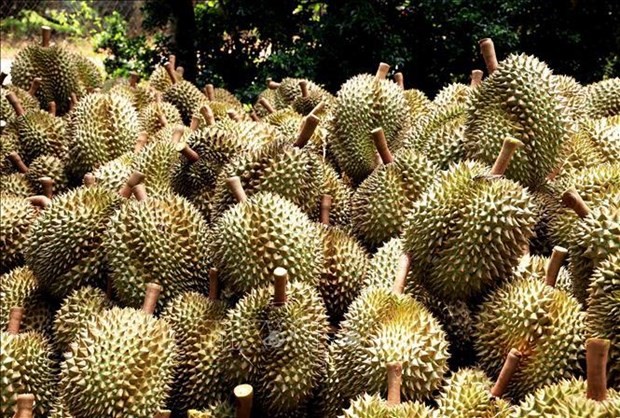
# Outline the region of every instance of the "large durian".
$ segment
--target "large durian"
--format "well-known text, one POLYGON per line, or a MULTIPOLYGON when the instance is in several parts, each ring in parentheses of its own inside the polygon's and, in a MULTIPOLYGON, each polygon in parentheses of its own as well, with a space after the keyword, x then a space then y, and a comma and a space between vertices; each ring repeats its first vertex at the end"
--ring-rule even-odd
POLYGON ((611 78, 591 84, 585 87, 587 115, 591 117, 596 118, 619 115, 620 113, 620 78, 616 77, 617 78, 611 78))
POLYGON ((58 194, 63 193, 68 190, 69 182, 66 172, 66 166, 64 160, 52 155, 42 155, 33 160, 25 174, 26 179, 29 181, 35 193, 45 195, 51 198, 53 194, 58 194), (45 188, 49 186, 49 189, 45 188))
POLYGON ((564 75, 556 75, 554 77, 558 90, 558 94, 562 97, 565 102, 566 109, 573 122, 580 122, 586 114, 587 110, 586 101, 586 91, 584 87, 572 77, 564 75))
POLYGON ((166 89, 163 95, 164 100, 171 103, 178 109, 184 123, 189 126, 193 114, 198 112, 201 106, 209 104, 206 96, 195 86, 189 82, 184 80, 178 80, 170 64, 168 62, 165 67, 172 83, 172 85, 166 89))
POLYGON ((160 140, 148 143, 141 148, 135 155, 131 165, 132 171, 137 171, 144 174, 144 186, 149 193, 157 196, 161 196, 172 193, 173 169, 178 163, 180 158, 177 149, 177 144, 171 141, 160 140))

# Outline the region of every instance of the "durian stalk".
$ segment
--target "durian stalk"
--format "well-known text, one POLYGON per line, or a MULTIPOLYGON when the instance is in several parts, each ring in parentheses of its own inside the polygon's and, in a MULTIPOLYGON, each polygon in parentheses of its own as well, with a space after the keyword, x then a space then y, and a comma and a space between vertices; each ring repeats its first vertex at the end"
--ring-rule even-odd
POLYGON ((184 74, 184 67, 180 66, 177 66, 176 68, 176 72, 181 76, 185 75, 184 74))
POLYGON ((9 317, 9 322, 7 328, 7 332, 10 334, 15 335, 19 334, 20 329, 24 311, 23 307, 11 307, 9 317))
POLYGON ((36 196, 31 196, 26 198, 32 205, 39 208, 44 209, 50 205, 51 204, 51 200, 46 196, 40 195, 34 195, 36 196))
POLYGON ((207 126, 211 126, 215 124, 215 119, 214 114, 211 108, 210 107, 205 105, 200 108, 200 112, 205 120, 207 126))
POLYGON ((13 417, 16 418, 32 418, 33 414, 34 400, 35 398, 33 394, 19 394, 16 398, 16 411, 13 417))
POLYGON ((594 338, 590 338, 586 340, 587 385, 587 398, 597 401, 604 401, 607 397, 607 381, 606 370, 608 358, 608 353, 610 346, 610 341, 606 339, 594 338))
POLYGON ((309 93, 308 92, 308 84, 306 80, 301 80, 299 83, 300 88, 302 97, 308 97, 309 93))
POLYGON ((243 384, 235 387, 233 391, 235 396, 236 402, 236 418, 250 418, 252 409, 253 397, 253 389, 251 385, 247 384, 243 384))
POLYGON ((57 108, 55 101, 50 101, 48 104, 48 111, 52 116, 56 116, 57 108))
POLYGON ((482 82, 483 75, 483 71, 481 70, 476 69, 472 70, 471 75, 470 87, 478 87, 482 82))
POLYGON ((172 67, 172 68, 176 68, 176 55, 172 54, 168 56, 168 62, 171 63, 172 67))
POLYGON ((171 141, 173 144, 177 144, 181 142, 181 139, 184 133, 184 129, 181 127, 179 126, 174 129, 172 134, 171 141))
POLYGON ((399 87, 401 87, 404 91, 404 77, 402 73, 403 72, 398 72, 394 74, 394 80, 399 87))
POLYGON ((562 203, 569 208, 574 210, 580 218, 584 218, 588 216, 590 212, 590 210, 588 206, 575 189, 571 188, 562 193, 562 203))
POLYGON ((131 72, 130 74, 129 81, 130 87, 134 88, 137 86, 139 79, 139 74, 136 72, 131 72))
POLYGON ((502 147, 498 156, 492 168, 490 173, 493 175, 503 175, 508 167, 510 161, 512 157, 517 149, 523 146, 522 142, 511 137, 504 139, 502 147))
POLYGON ((321 101, 312 109, 310 113, 316 115, 317 115, 324 111, 325 106, 325 102, 321 101))
POLYGON ((241 183, 240 177, 234 176, 226 179, 227 186, 233 195, 237 202, 241 203, 247 200, 247 196, 245 192, 241 183))
POLYGON ((54 181, 52 178, 45 176, 44 177, 40 177, 38 180, 41 185, 43 190, 43 194, 50 199, 53 197, 54 181))
POLYGON ((194 163, 198 161, 200 158, 199 154, 190 147, 186 142, 182 141, 178 143, 177 142, 176 147, 177 151, 181 153, 190 163, 194 163))
POLYGON ((561 267, 563 262, 567 256, 568 250, 560 246, 555 246, 553 250, 546 269, 545 282, 548 286, 554 287, 561 267))
POLYGON ((29 94, 33 97, 35 97, 36 93, 38 90, 42 82, 42 78, 38 77, 35 77, 32 81, 31 85, 28 91, 29 94))
POLYGON ((209 291, 208 296, 209 300, 214 301, 218 300, 219 289, 218 272, 218 268, 211 268, 209 271, 209 291))
POLYGON ((198 129, 200 122, 200 118, 196 115, 192 115, 191 121, 190 124, 190 129, 191 131, 195 131, 198 129))
POLYGON ((320 118, 310 112, 304 119, 302 123, 300 131, 296 140, 293 145, 299 148, 303 148, 305 146, 312 136, 317 127, 320 122, 320 118))
POLYGON ((21 103, 17 97, 14 92, 10 91, 5 96, 13 108, 17 116, 21 116, 25 114, 25 111, 21 104, 21 103))
POLYGON ((275 281, 274 286, 274 292, 273 305, 284 305, 287 301, 287 295, 286 290, 288 278, 287 270, 281 267, 277 267, 274 271, 274 277, 275 281))
POLYGON ((172 83, 172 84, 176 84, 178 81, 176 72, 172 63, 170 61, 165 64, 164 63, 164 67, 172 83))
POLYGON ((279 88, 280 84, 280 83, 274 81, 270 78, 267 78, 267 87, 272 90, 279 88))
POLYGON ((144 147, 147 144, 148 140, 148 136, 147 132, 143 131, 142 131, 138 133, 138 136, 136 142, 134 146, 134 151, 135 153, 139 153, 144 147))
POLYGON ((154 416, 154 418, 169 418, 171 415, 171 411, 169 410, 159 410, 154 416))
POLYGON ((332 204, 332 196, 327 194, 322 196, 320 207, 320 223, 325 225, 329 225, 330 221, 330 212, 332 204))
POLYGON ((411 260, 411 256, 407 253, 403 253, 400 257, 398 263, 398 267, 394 283, 393 282, 392 292, 399 295, 404 293, 405 286, 407 277, 410 267, 411 260))
POLYGON ((69 110, 71 111, 74 109, 78 102, 77 96, 75 92, 72 92, 70 95, 70 103, 69 110))
POLYGON ((227 112, 227 116, 228 114, 229 118, 236 122, 242 121, 240 120, 242 119, 241 117, 237 112, 232 109, 228 109, 227 112))
POLYGON ((390 406, 399 405, 401 401, 401 393, 402 371, 402 364, 399 362, 391 362, 387 364, 387 404, 390 406))
POLYGON ((267 111, 267 112, 271 114, 275 112, 275 109, 269 101, 269 100, 264 97, 263 97, 259 99, 258 103, 262 105, 267 111))
POLYGON ((144 174, 135 170, 128 178, 124 184, 120 188, 118 192, 119 195, 125 198, 129 198, 132 194, 132 188, 136 185, 144 181, 144 174))
POLYGON ((148 194, 144 185, 142 184, 138 184, 132 188, 132 192, 137 201, 144 201, 148 198, 148 194))
POLYGON ((250 114, 251 119, 256 122, 259 122, 260 120, 260 119, 256 113, 254 112, 256 111, 252 111, 250 114))
POLYGON ((204 93, 206 97, 207 97, 209 101, 213 101, 215 98, 214 88, 213 84, 208 84, 205 86, 204 93))
POLYGON ((491 38, 485 38, 479 41, 480 49, 488 71, 490 75, 497 69, 498 63, 493 42, 491 38))
POLYGON ((385 135, 383 129, 380 127, 371 131, 371 132, 375 146, 383 163, 387 165, 393 162, 394 160, 393 156, 389 149, 385 135))
POLYGON ((517 368, 522 355, 518 350, 513 348, 508 354, 502 368, 496 381, 494 385, 490 391, 491 395, 495 397, 501 397, 505 392, 513 375, 517 368))
POLYGON ((16 151, 10 152, 7 157, 7 158, 17 170, 21 173, 26 173, 28 170, 28 168, 21 158, 21 156, 16 151))
POLYGON ((160 109, 156 114, 158 121, 163 127, 166 127, 168 124, 168 122, 162 110, 160 109))
POLYGON ((153 283, 148 283, 147 286, 145 298, 143 303, 142 310, 146 313, 152 315, 155 311, 155 310, 159 296, 163 288, 159 284, 153 283))
POLYGON ((381 62, 379 65, 375 76, 377 80, 382 80, 386 78, 390 68, 390 65, 386 63, 381 62))
POLYGON ((90 173, 86 173, 83 178, 83 182, 84 186, 89 187, 91 187, 95 185, 96 183, 96 178, 93 174, 89 172, 90 173))
POLYGON ((4 72, 0 72, 0 85, 3 85, 5 80, 8 75, 8 74, 4 72))
POLYGON ((42 44, 40 44, 44 47, 48 47, 50 46, 51 34, 51 28, 48 26, 42 26, 41 28, 42 44))

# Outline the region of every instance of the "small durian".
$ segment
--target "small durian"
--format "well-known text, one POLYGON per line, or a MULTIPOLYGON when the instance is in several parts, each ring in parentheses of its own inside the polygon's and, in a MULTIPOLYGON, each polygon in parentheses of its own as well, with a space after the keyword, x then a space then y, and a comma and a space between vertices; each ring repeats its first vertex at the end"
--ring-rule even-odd
POLYGON ((108 92, 111 93, 122 96, 129 100, 136 110, 141 113, 144 108, 155 102, 160 94, 148 86, 140 85, 138 84, 139 78, 138 74, 134 72, 130 74, 129 83, 120 83, 111 88, 108 92))
POLYGON ((150 135, 154 135, 166 126, 170 124, 173 125, 178 125, 183 123, 181 116, 177 108, 173 104, 166 102, 162 102, 156 101, 155 103, 151 103, 140 110, 139 117, 139 121, 140 129, 146 132, 150 135))
POLYGON ((2 85, 7 74, 1 72, 0 81, 0 121, 9 122, 12 118, 16 116, 15 110, 8 100, 5 96, 11 91, 17 97, 23 108, 26 112, 40 110, 39 103, 35 96, 41 82, 40 78, 34 78, 28 91, 14 85, 10 85, 6 86, 2 85))
POLYGON ((586 92, 583 86, 572 77, 564 75, 557 75, 554 77, 558 88, 558 94, 564 99, 567 110, 572 120, 576 122, 578 121, 581 123, 582 118, 586 115, 587 106, 586 105, 586 92))
POLYGON ((38 214, 38 210, 26 198, 2 194, 0 198, 0 273, 7 272, 15 267, 22 265, 24 260, 23 254, 25 242, 30 229, 38 214))
POLYGON ((118 157, 107 162, 99 167, 91 173, 85 174, 85 178, 90 174, 92 174, 92 178, 98 187, 114 192, 118 190, 125 183, 127 179, 133 172, 132 167, 133 162, 136 155, 132 150, 118 157))
POLYGON ((586 103, 587 113, 589 117, 596 118, 619 115, 620 113, 620 78, 616 77, 617 78, 611 78, 591 84, 585 87, 586 103))
MULTIPOLYGON (((133 158, 131 166, 132 171, 137 171, 143 173, 145 178, 143 184, 147 191, 152 195, 161 196, 172 193, 173 168, 179 163, 179 153, 177 150, 178 145, 171 141, 160 141, 147 142, 144 146, 138 146, 139 150, 133 158)), ((144 133, 141 133, 140 137, 144 138, 144 133)))
POLYGON ((307 80, 300 80, 298 83, 301 93, 301 95, 295 97, 291 103, 291 107, 300 114, 305 116, 312 112, 319 104, 323 103, 323 112, 329 112, 335 98, 320 86, 307 80))
POLYGON ((69 187, 69 181, 66 172, 65 162, 53 155, 42 155, 33 160, 29 166, 28 170, 25 174, 26 179, 30 182, 32 188, 36 194, 42 194, 51 198, 53 194, 60 194, 66 192, 69 187), (51 189, 46 190, 46 186, 51 189), (41 179, 47 179, 44 181, 41 179))
MULTIPOLYGON (((150 87, 162 93, 164 93, 172 84, 171 79, 165 67, 160 65, 156 67, 154 71, 151 74, 148 81, 150 87)), ((176 55, 169 55, 168 60, 174 70, 176 80, 181 81, 183 80, 183 72, 179 70, 183 67, 176 67, 176 55)))
POLYGON ((420 90, 414 89, 404 90, 404 95, 411 115, 414 121, 418 118, 426 114, 432 108, 432 103, 425 93, 420 90))
POLYGON ((183 80, 178 80, 174 71, 170 63, 166 63, 165 67, 172 84, 165 91, 163 95, 164 100, 174 105, 178 110, 185 125, 189 125, 193 114, 198 112, 201 106, 208 104, 208 100, 200 90, 190 82, 183 80))
POLYGON ((96 64, 90 59, 78 53, 73 53, 71 56, 79 78, 84 89, 88 92, 92 91, 103 86, 103 76, 102 72, 96 64))

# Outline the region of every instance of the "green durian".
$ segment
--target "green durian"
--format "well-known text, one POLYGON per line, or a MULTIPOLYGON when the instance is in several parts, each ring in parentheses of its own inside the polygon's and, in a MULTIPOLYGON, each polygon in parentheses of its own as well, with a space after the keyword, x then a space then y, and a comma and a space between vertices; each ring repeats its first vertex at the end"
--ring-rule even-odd
POLYGON ((78 53, 73 53, 72 56, 73 62, 82 85, 86 91, 90 92, 95 89, 103 87, 103 76, 102 72, 96 64, 90 59, 78 53))
POLYGON ((201 106, 209 104, 208 100, 204 94, 194 85, 188 81, 173 79, 171 77, 172 85, 166 89, 163 95, 164 100, 174 105, 178 110, 185 125, 189 125, 193 114, 198 112, 201 106))
POLYGON ((232 107, 239 109, 243 109, 243 104, 229 91, 224 88, 215 87, 211 84, 208 84, 205 88, 205 94, 209 101, 214 101, 219 102, 226 103, 232 107))
POLYGON ((140 85, 122 84, 118 84, 108 91, 110 93, 125 97, 133 106, 138 112, 142 112, 142 110, 157 100, 156 92, 151 88, 140 85))
POLYGON ((52 155, 63 160, 66 157, 69 149, 69 142, 67 136, 67 128, 64 120, 42 110, 39 110, 18 115, 13 121, 18 139, 20 155, 28 166, 36 158, 43 155, 52 155))
POLYGON ((23 173, 14 173, 0 176, 0 196, 4 197, 9 196, 25 198, 35 194, 29 182, 23 173))
POLYGON ((38 214, 38 210, 25 198, 2 194, 0 197, 0 273, 7 272, 13 268, 22 265, 24 260, 23 254, 25 242, 30 229, 38 214))
POLYGON ((440 90, 434 98, 432 103, 433 107, 438 108, 447 107, 455 105, 466 105, 470 95, 473 89, 471 87, 461 83, 451 83, 440 90))
POLYGON ((413 120, 417 117, 419 117, 425 114, 430 110, 432 106, 431 102, 428 98, 425 93, 420 90, 414 89, 408 89, 403 92, 411 115, 413 120))
POLYGON ((114 159, 107 162, 96 169, 92 173, 98 186, 111 192, 116 192, 126 181, 133 171, 132 166, 136 157, 136 153, 132 151, 125 153, 114 159))
MULTIPOLYGON (((36 111, 40 109, 39 106, 38 100, 34 97, 28 91, 14 85, 5 86, 3 84, 0 88, 0 121, 8 122, 17 115, 16 114, 15 110, 9 102, 6 96, 11 91, 17 98, 26 112, 36 111)), ((36 91, 36 89, 33 90, 31 85, 31 91, 36 91)))
POLYGON ((566 108, 573 121, 580 121, 586 114, 587 109, 586 102, 586 92, 583 86, 572 77, 564 75, 556 75, 554 78, 557 85, 559 95, 564 99, 566 108))
POLYGON ((389 405, 377 395, 371 395, 366 394, 361 395, 351 402, 351 406, 343 412, 342 418, 407 418, 411 417, 422 418, 433 418, 433 413, 428 407, 421 403, 417 402, 407 402, 396 405, 389 405))
MULTIPOLYGON (((318 85, 308 80, 301 80, 298 82, 299 92, 290 103, 291 107, 297 112, 302 115, 307 115, 315 109, 322 102, 324 107, 322 112, 328 112, 332 106, 335 98, 321 86, 318 85)), ((278 90, 282 89, 282 84, 281 86, 278 90)))
POLYGON ((620 78, 616 77, 617 78, 611 78, 591 84, 585 87, 587 115, 590 117, 596 118, 619 115, 620 113, 620 78))
MULTIPOLYGON (((167 71, 164 66, 157 66, 150 76, 148 82, 149 86, 158 91, 164 93, 173 84, 169 75, 167 71)), ((183 81, 183 74, 175 68, 175 78, 179 81, 183 81)), ((174 59, 168 61, 172 62, 174 67, 175 61, 174 59)))
POLYGON ((26 179, 30 182, 31 186, 35 193, 40 195, 45 193, 44 187, 39 179, 47 177, 53 181, 53 194, 58 194, 63 193, 69 189, 69 182, 65 170, 65 163, 58 157, 51 155, 41 155, 32 161, 28 168, 28 170, 25 174, 26 179))
POLYGON ((19 148, 18 138, 17 133, 13 130, 9 132, 5 130, 0 133, 0 159, 3 161, 0 161, 0 176, 4 176, 12 173, 16 171, 16 168, 12 162, 8 158, 9 154, 14 152, 18 152, 19 148))
POLYGON ((155 141, 146 144, 134 157, 131 165, 132 171, 137 171, 143 173, 145 178, 143 183, 149 193, 154 195, 161 196, 172 192, 173 168, 179 163, 180 157, 175 144, 170 141, 155 141))
MULTIPOLYGON (((276 105, 276 98, 277 94, 275 89, 267 88, 261 92, 258 96, 254 105, 253 106, 253 111, 257 116, 261 118, 266 116, 271 113, 261 104, 261 99, 265 99, 270 103, 276 105)), ((287 106, 282 106, 278 100, 277 104, 281 107, 275 110, 278 110, 287 106)))
MULTIPOLYGON (((546 275, 549 258, 537 255, 526 254, 522 258, 519 264, 516 268, 516 275, 519 276, 528 275, 544 280, 546 275)), ((557 274, 557 278, 554 287, 555 287, 572 295, 573 285, 573 281, 568 268, 561 266, 557 274)), ((566 251, 566 250, 560 247, 556 247, 555 250, 566 251)))
POLYGON ((177 108, 173 104, 166 102, 156 102, 149 104, 140 110, 139 115, 139 121, 140 129, 147 132, 149 135, 153 135, 168 125, 179 125, 183 123, 181 116, 177 108))
POLYGON ((534 235, 530 238, 529 249, 530 253, 534 255, 546 256, 550 256, 553 246, 553 240, 551 234, 551 224, 555 217, 562 207, 561 201, 557 197, 553 191, 548 189, 542 189, 531 194, 533 201, 535 205, 536 223, 534 227, 534 235))

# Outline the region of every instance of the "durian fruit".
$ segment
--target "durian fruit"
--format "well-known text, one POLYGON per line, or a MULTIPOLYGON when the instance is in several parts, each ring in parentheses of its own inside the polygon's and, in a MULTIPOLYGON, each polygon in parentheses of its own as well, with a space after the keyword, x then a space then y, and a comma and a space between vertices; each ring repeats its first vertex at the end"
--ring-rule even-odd
POLYGON ((133 189, 136 199, 124 204, 111 218, 103 237, 103 244, 108 272, 116 297, 127 306, 136 307, 140 305, 144 287, 149 282, 155 280, 165 288, 159 300, 159 308, 163 307, 168 299, 186 291, 197 291, 208 282, 207 271, 209 236, 207 225, 198 211, 184 198, 171 194, 154 197, 147 196, 145 192, 137 194, 136 185, 133 189))
POLYGON ((567 139, 570 120, 553 75, 546 65, 533 56, 512 54, 500 63, 496 71, 492 74, 477 88, 472 91, 464 142, 466 157, 486 163, 491 163, 502 145, 500 139, 508 136, 516 138, 524 144, 524 149, 515 156, 513 162, 506 172, 506 177, 517 181, 533 190, 543 185, 547 176, 551 173, 558 163, 558 155, 563 143, 567 139))
POLYGON ((148 86, 138 84, 139 78, 138 73, 132 72, 128 83, 121 83, 114 86, 108 92, 122 96, 123 96, 129 100, 137 111, 140 112, 146 107, 156 101, 159 94, 153 89, 148 86))
POLYGON ((208 100, 196 86, 187 81, 177 79, 170 63, 166 63, 165 67, 172 84, 171 86, 166 89, 163 95, 164 100, 172 104, 178 109, 184 123, 189 126, 193 114, 198 112, 201 106, 208 104, 208 100))
MULTIPOLYGON (((312 88, 317 87, 315 84, 304 79, 288 77, 284 77, 280 82, 276 82, 270 79, 267 79, 267 87, 274 91, 273 100, 270 100, 270 102, 276 110, 281 109, 292 104, 296 97, 301 96, 300 85, 300 81, 305 81, 307 86, 312 88)), ((262 97, 259 96, 259 102, 262 97)))
POLYGON ((324 305, 317 291, 306 284, 298 282, 288 283, 287 269, 279 267, 272 272, 276 285, 257 287, 241 299, 228 315, 223 346, 227 347, 228 357, 224 363, 229 381, 233 383, 247 382, 255 389, 257 408, 262 411, 262 416, 275 416, 293 413, 311 397, 314 388, 318 386, 327 345, 328 322, 324 305))
POLYGON ((74 177, 81 179, 85 173, 90 172, 109 161, 123 154, 132 150, 138 133, 138 118, 137 113, 131 104, 126 98, 112 94, 93 93, 80 100, 73 112, 72 121, 72 146, 70 155, 71 171, 74 177))
POLYGON ((586 115, 587 108, 586 103, 586 92, 583 86, 572 77, 564 75, 557 75, 554 77, 558 88, 559 95, 564 99, 567 110, 572 120, 581 122, 582 118, 586 115))
POLYGON ((23 264, 23 258, 24 244, 31 226, 37 217, 38 211, 29 201, 21 197, 2 194, 0 198, 0 273, 7 272, 13 268, 23 264))
POLYGON ((172 103, 155 101, 155 103, 151 103, 140 110, 139 117, 139 121, 140 129, 147 132, 148 135, 153 135, 168 125, 177 125, 183 123, 180 113, 172 103))
POLYGON ((133 171, 132 168, 136 154, 132 151, 120 155, 119 157, 118 157, 107 162, 99 167, 91 173, 96 184, 102 188, 114 192, 118 190, 126 181, 133 171))
POLYGON ((235 386, 234 391, 235 401, 236 407, 227 401, 213 403, 207 408, 201 411, 195 410, 189 410, 187 416, 189 418, 250 418, 253 404, 253 389, 251 385, 245 384, 235 386))
POLYGON ((600 81, 589 85, 585 87, 587 115, 593 118, 596 118, 619 115, 620 113, 620 78, 616 77, 600 81))
POLYGON ((482 305, 476 320, 474 345, 478 356, 480 366, 490 376, 496 376, 500 370, 507 352, 513 347, 523 354, 520 363, 507 388, 507 392, 510 397, 520 399, 530 392, 548 383, 557 381, 568 374, 580 371, 579 359, 581 355, 585 338, 585 316, 578 301, 572 295, 551 286, 555 283, 560 264, 556 259, 563 258, 562 252, 553 252, 544 282, 538 272, 516 272, 516 277, 510 282, 493 292, 482 305))
POLYGON ((108 296, 101 290, 88 285, 72 291, 63 301, 59 309, 54 316, 54 331, 55 341, 57 348, 60 352, 67 352, 70 348, 70 344, 75 340, 87 323, 99 315, 105 310, 114 307, 108 296))
POLYGON ((399 362, 391 362, 386 365, 387 369, 387 400, 383 400, 379 395, 370 395, 366 393, 353 400, 349 408, 343 411, 342 418, 407 418, 411 417, 424 418, 433 418, 434 414, 428 407, 421 403, 417 402, 405 402, 401 403, 401 392, 402 364, 399 362))
POLYGON ((467 102, 471 93, 471 87, 461 83, 451 83, 440 90, 433 100, 433 107, 448 107, 457 104, 465 105, 467 102))
POLYGON ((44 336, 36 332, 30 332, 20 333, 20 327, 24 308, 14 306, 11 310, 9 324, 6 331, 2 331, 0 337, 0 374, 2 378, 0 382, 0 413, 2 417, 13 417, 17 395, 27 393, 36 393, 37 399, 34 411, 37 416, 47 416, 53 400, 56 386, 56 373, 50 345, 44 336))
POLYGON ((145 178, 143 183, 149 193, 158 196, 162 196, 172 192, 173 169, 179 162, 179 154, 176 144, 169 140, 165 141, 160 140, 148 143, 142 147, 134 157, 131 165, 132 171, 137 171, 143 173, 145 178))
POLYGON ((69 189, 69 181, 66 172, 65 162, 56 156, 50 155, 43 155, 38 157, 31 162, 25 175, 26 179, 30 182, 32 188, 36 194, 47 194, 44 188, 45 184, 41 182, 42 177, 51 179, 52 194, 58 194, 63 193, 69 189))
POLYGON ((73 53, 72 56, 73 63, 76 68, 79 78, 84 88, 87 92, 91 92, 94 90, 103 86, 103 76, 102 72, 96 64, 90 59, 78 53, 73 53))
POLYGON ((217 88, 212 84, 207 84, 205 87, 204 92, 206 96, 209 101, 214 101, 226 103, 233 107, 233 108, 242 109, 243 105, 232 93, 227 90, 223 88, 217 88))
POLYGON ((271 282, 273 269, 279 267, 287 269, 292 282, 303 282, 317 287, 324 262, 323 257, 320 231, 297 206, 280 196, 266 192, 256 194, 248 200, 238 178, 229 182, 240 203, 230 208, 218 219, 213 227, 211 251, 213 255, 213 263, 220 270, 223 287, 230 293, 240 295, 271 282))
MULTIPOLYGON (((148 82, 150 87, 162 93, 166 91, 172 84, 171 79, 165 67, 163 66, 157 66, 150 76, 148 82)), ((168 56, 168 61, 175 70, 175 78, 179 81, 183 81, 183 75, 181 71, 179 71, 181 67, 176 67, 176 56, 172 55, 168 56)))
POLYGON ((70 414, 78 417, 129 416, 140 418, 151 418, 164 405, 172 380, 176 356, 176 347, 173 330, 166 321, 153 316, 161 286, 149 283, 142 310, 114 308, 104 311, 86 324, 65 355, 65 360, 61 365, 60 390, 63 401, 70 414))
POLYGON ((3 161, 0 161, 0 175, 3 176, 14 172, 15 168, 12 163, 8 158, 8 155, 13 152, 18 152, 19 148, 17 132, 4 130, 0 134, 0 159, 3 161))
POLYGON ((298 83, 301 93, 301 95, 296 96, 291 103, 291 107, 297 112, 302 115, 307 115, 313 111, 319 104, 323 103, 323 112, 329 112, 335 98, 328 92, 320 86, 307 80, 300 80, 298 83))
POLYGON ((351 203, 353 232, 368 246, 375 248, 391 238, 400 235, 405 219, 414 202, 432 183, 436 176, 436 168, 425 156, 414 150, 402 150, 393 156, 388 147, 383 130, 378 128, 372 131, 374 141, 383 163, 369 176, 362 182, 353 195, 351 203))
POLYGON ((467 300, 483 293, 508 277, 518 262, 533 233, 535 207, 530 196, 524 188, 515 182, 501 177, 512 155, 521 143, 508 137, 504 142, 502 150, 491 170, 479 162, 465 161, 453 166, 446 172, 441 173, 440 178, 414 203, 403 232, 404 250, 411 255, 412 272, 434 295, 445 300, 467 300))
POLYGON ((55 197, 52 203, 34 222, 26 241, 24 254, 26 262, 40 282, 42 287, 60 300, 74 289, 88 284, 95 285, 102 282, 104 271, 104 255, 101 248, 104 232, 107 230, 110 218, 120 204, 120 198, 114 193, 97 186, 76 189, 55 197))
MULTIPOLYGON (((264 105, 265 101, 268 103, 276 103, 276 89, 268 87, 260 93, 257 98, 253 106, 252 111, 258 119, 266 116, 271 113, 264 105), (260 100, 264 98, 266 100, 260 100)), ((281 106, 283 108, 287 106, 281 106)), ((274 110, 279 110, 278 108, 274 110)))
POLYGON ((68 411, 66 407, 63 403, 61 399, 57 399, 52 406, 51 410, 50 411, 49 418, 74 418, 68 411))
POLYGON ((552 190, 547 188, 531 193, 532 199, 535 205, 536 221, 534 228, 534 235, 530 238, 529 249, 530 253, 534 255, 546 256, 550 256, 553 246, 553 242, 551 229, 551 225, 557 213, 561 210, 562 206, 560 201, 552 190))
POLYGON ((587 380, 585 382, 580 378, 571 377, 552 384, 547 385, 527 395, 523 401, 517 406, 510 418, 558 417, 591 418, 611 418, 620 416, 620 392, 613 388, 606 388, 606 369, 609 346, 609 340, 593 338, 586 341, 587 380))
POLYGON ((237 136, 241 142, 245 143, 247 148, 250 150, 256 150, 263 146, 272 142, 279 138, 278 129, 274 126, 267 123, 261 122, 245 121, 235 122, 229 119, 225 121, 221 120, 216 123, 216 127, 217 127, 237 136))
POLYGON ((404 131, 409 124, 408 105, 402 90, 397 84, 385 79, 383 71, 378 71, 375 77, 366 74, 353 77, 343 84, 337 96, 332 113, 333 119, 330 128, 331 141, 330 145, 340 168, 358 184, 365 179, 374 169, 378 165, 375 156, 376 149, 372 141, 371 131, 378 126, 383 128, 389 148, 394 151, 398 150, 402 143, 404 131))
POLYGON ((22 173, 14 173, 0 176, 0 197, 9 196, 20 197, 25 198, 33 195, 34 193, 29 182, 22 173))
POLYGON ((14 109, 6 97, 6 96, 10 91, 17 97, 26 113, 27 112, 39 110, 39 105, 38 100, 34 96, 41 83, 41 78, 34 78, 28 91, 14 85, 10 85, 6 86, 2 85, 6 74, 2 73, 0 84, 0 121, 9 122, 16 114, 14 109))
POLYGON ((519 276, 528 275, 542 279, 546 279, 546 276, 551 273, 550 278, 557 274, 556 281, 553 286, 572 295, 573 287, 573 282, 568 268, 561 265, 564 261, 564 258, 568 252, 564 247, 557 246, 553 248, 553 255, 551 258, 535 255, 525 254, 516 269, 519 276), (548 268, 558 269, 557 273, 553 271, 549 273, 548 268), (550 259, 554 261, 554 264, 549 264, 550 259))
POLYGON ((431 109, 432 105, 431 100, 427 97, 425 93, 419 90, 413 88, 409 89, 403 91, 408 106, 409 108, 409 112, 412 116, 412 120, 414 123, 420 117, 424 115, 431 109))

